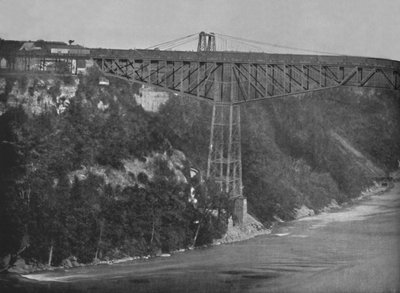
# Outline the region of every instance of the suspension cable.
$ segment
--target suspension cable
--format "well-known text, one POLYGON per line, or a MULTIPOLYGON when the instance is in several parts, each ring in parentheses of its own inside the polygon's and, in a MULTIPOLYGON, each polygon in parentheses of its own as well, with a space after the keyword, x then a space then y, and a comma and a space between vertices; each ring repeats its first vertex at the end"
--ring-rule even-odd
MULTIPOLYGON (((260 52, 269 53, 268 51, 267 51, 263 48, 250 43, 238 40, 233 39, 229 39, 220 35, 218 35, 219 39, 224 40, 222 41, 228 42, 230 41, 239 43, 244 45, 248 47, 250 47, 256 49, 260 52)), ((227 50, 227 48, 224 49, 227 50)))
POLYGON ((197 36, 191 36, 193 37, 189 38, 169 44, 168 45, 163 47, 163 50, 167 50, 171 49, 187 44, 196 40, 197 40, 197 36))
POLYGON ((163 46, 172 44, 177 42, 191 37, 199 35, 196 33, 194 34, 193 34, 179 38, 169 41, 165 42, 155 45, 151 46, 145 49, 151 49, 163 46))
POLYGON ((239 41, 249 42, 250 43, 269 46, 271 47, 287 49, 299 51, 315 53, 321 54, 336 55, 342 55, 336 53, 325 51, 321 51, 303 48, 294 47, 265 42, 252 40, 239 37, 236 37, 223 34, 219 33, 214 33, 217 35, 221 37, 221 36, 233 39, 239 41))
MULTIPOLYGON (((258 45, 279 48, 298 51, 305 52, 320 54, 343 56, 342 54, 333 53, 333 52, 315 50, 277 44, 260 41, 252 40, 240 37, 237 37, 219 33, 213 33, 220 39, 228 45, 228 43, 236 43, 259 50, 259 51, 267 53, 271 53, 258 45)), ((156 48, 164 50, 170 50, 196 40, 199 34, 197 33, 182 37, 172 40, 157 44, 158 45, 151 46, 145 49, 154 49, 156 48)))

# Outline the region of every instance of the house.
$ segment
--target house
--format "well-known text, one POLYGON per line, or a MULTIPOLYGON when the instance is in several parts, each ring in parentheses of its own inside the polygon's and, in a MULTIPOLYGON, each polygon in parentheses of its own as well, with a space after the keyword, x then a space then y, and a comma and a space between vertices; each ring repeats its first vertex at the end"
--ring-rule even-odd
POLYGON ((67 48, 50 48, 50 52, 53 54, 67 54, 69 53, 69 49, 67 48))
POLYGON ((61 73, 65 73, 69 72, 74 74, 85 73, 87 68, 91 65, 88 63, 90 59, 90 50, 79 45, 74 45, 63 42, 46 41, 42 40, 34 41, 13 41, 0 39, 0 69, 12 69, 26 71, 58 71, 61 73))
POLYGON ((0 68, 3 69, 7 68, 7 61, 3 56, 0 60, 0 68))
POLYGON ((15 69, 16 54, 17 54, 20 48, 24 42, 22 41, 8 40, 0 39, 0 60, 4 59, 2 62, 3 67, 5 65, 7 69, 15 69))
POLYGON ((27 42, 23 43, 23 44, 19 50, 20 51, 35 51, 42 50, 42 48, 38 46, 36 46, 34 42, 27 42))
POLYGON ((99 79, 99 85, 101 85, 108 86, 110 83, 108 79, 104 77, 101 76, 99 79))

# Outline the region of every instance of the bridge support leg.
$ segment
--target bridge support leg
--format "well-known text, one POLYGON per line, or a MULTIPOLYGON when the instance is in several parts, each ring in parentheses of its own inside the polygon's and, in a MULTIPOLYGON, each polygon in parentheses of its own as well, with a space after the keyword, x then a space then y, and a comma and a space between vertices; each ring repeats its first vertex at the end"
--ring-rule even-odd
POLYGON ((241 140, 240 123, 240 106, 229 103, 214 102, 213 109, 211 131, 208 162, 207 177, 212 178, 219 184, 221 189, 229 194, 230 198, 234 201, 234 224, 243 225, 247 212, 247 200, 243 197, 242 188, 241 140))

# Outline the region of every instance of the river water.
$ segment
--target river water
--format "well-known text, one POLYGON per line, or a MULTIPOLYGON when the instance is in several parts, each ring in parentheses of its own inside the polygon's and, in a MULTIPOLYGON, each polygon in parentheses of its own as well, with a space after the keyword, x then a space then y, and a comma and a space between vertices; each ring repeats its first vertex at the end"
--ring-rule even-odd
POLYGON ((266 235, 238 243, 227 244, 175 254, 168 258, 161 257, 146 261, 138 261, 120 264, 86 267, 42 273, 37 273, 24 276, 9 275, 0 277, 0 292, 186 292, 375 292, 400 292, 400 184, 396 184, 394 188, 383 194, 373 196, 354 205, 330 213, 326 213, 279 225, 271 235, 266 235))

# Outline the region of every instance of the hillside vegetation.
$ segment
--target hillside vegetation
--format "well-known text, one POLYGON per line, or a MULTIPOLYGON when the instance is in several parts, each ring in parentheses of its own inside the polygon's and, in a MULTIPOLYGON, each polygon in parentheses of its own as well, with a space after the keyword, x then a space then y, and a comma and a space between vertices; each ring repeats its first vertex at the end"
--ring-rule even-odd
MULTIPOLYGON (((190 190, 189 161, 185 154, 173 147, 163 132, 164 128, 157 116, 145 112, 132 97, 139 87, 114 78, 108 88, 98 86, 99 72, 93 69, 89 75, 65 80, 53 76, 45 79, 36 76, 13 78, 6 78, 1 99, 3 112, 0 118, 0 236, 0 257, 7 263, 12 263, 18 254, 31 263, 44 263, 50 265, 58 265, 68 258, 75 257, 81 263, 131 256, 152 255, 209 243, 224 231, 224 218, 211 216, 210 210, 218 207, 202 188, 197 189, 198 204, 190 201, 190 190), (76 89, 72 96, 67 94, 72 87, 76 89)), ((210 183, 207 191, 214 187, 210 183)))
MULTIPOLYGON (((268 225, 278 217, 285 220, 294 219, 296 210, 304 205, 317 212, 333 200, 341 203, 359 195, 361 191, 372 185, 373 181, 385 177, 391 171, 397 168, 400 157, 400 94, 394 91, 362 88, 340 88, 248 104, 241 107, 242 125, 242 157, 244 193, 249 203, 249 212, 268 225)), ((174 131, 166 133, 170 140, 175 142, 205 171, 211 118, 211 105, 195 101, 191 102, 186 98, 173 98, 160 112, 165 127, 174 131)))
MULTIPOLYGON (((74 256, 81 262, 88 263, 100 259, 155 254, 208 243, 225 232, 232 202, 210 182, 200 184, 189 177, 189 167, 197 167, 204 175, 206 170, 211 121, 212 104, 188 98, 172 96, 158 113, 148 113, 132 99, 139 87, 118 79, 110 79, 110 86, 103 87, 98 84, 100 73, 93 68, 88 75, 77 78, 24 76, 0 79, 0 208, 0 258, 11 264, 18 254, 32 263, 60 264, 67 258, 74 256), (197 204, 190 195, 191 186, 196 186, 197 204), (221 211, 217 216, 212 210, 221 211)), ((309 94, 246 104, 241 108, 242 120, 242 146, 244 195, 248 198, 249 212, 267 225, 278 219, 289 220, 296 216, 296 210, 305 206, 317 212, 334 200, 341 203, 359 195, 361 191, 397 168, 400 155, 400 95, 394 91, 356 88, 340 88, 309 94)))

